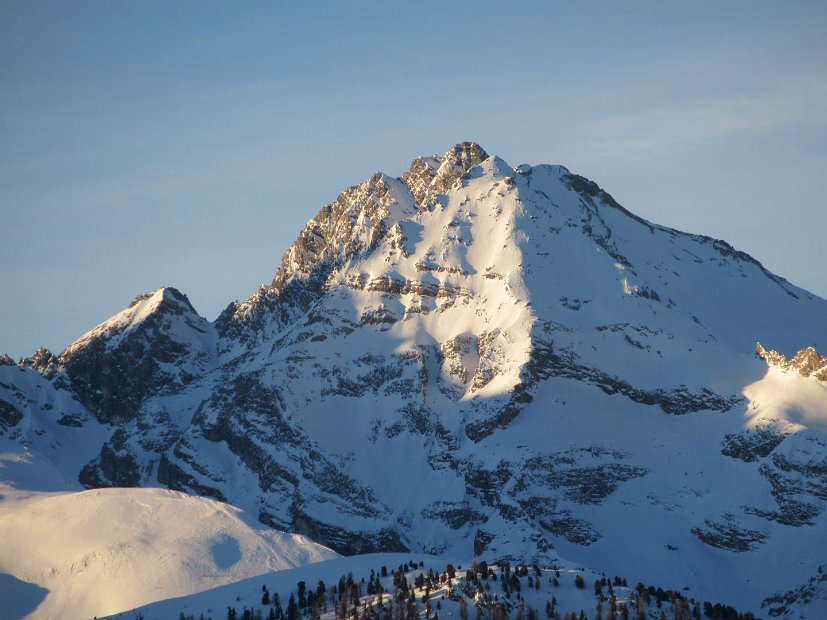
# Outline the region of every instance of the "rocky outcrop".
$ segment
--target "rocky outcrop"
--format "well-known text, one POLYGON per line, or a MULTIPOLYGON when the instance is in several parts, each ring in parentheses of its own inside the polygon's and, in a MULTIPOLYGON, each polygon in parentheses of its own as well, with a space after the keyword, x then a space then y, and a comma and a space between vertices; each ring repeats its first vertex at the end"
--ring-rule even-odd
POLYGON ((488 521, 488 517, 473 508, 469 502, 448 502, 440 501, 432 504, 423 509, 420 514, 425 519, 437 519, 442 521, 448 525, 452 530, 458 530, 463 528, 468 525, 478 525, 488 521))
POLYGON ((21 360, 20 365, 23 367, 28 367, 40 373, 47 378, 54 378, 57 374, 59 370, 59 360, 51 351, 44 347, 39 347, 31 357, 21 360))
MULTIPOLYGON (((768 510, 751 507, 747 508, 747 512, 791 527, 815 524, 815 520, 823 511, 827 502, 827 456, 820 458, 802 450, 796 450, 790 454, 776 453, 762 463, 759 469, 760 474, 770 483, 772 496, 778 506, 776 510, 768 510)), ((824 447, 813 437, 800 440, 808 443, 813 447, 824 447)))
POLYGON ((730 515, 725 515, 723 520, 717 521, 706 519, 704 527, 693 528, 692 532, 699 540, 712 547, 739 553, 747 552, 754 549, 767 539, 767 535, 759 531, 746 528, 738 525, 730 515))
POLYGON ((694 392, 684 385, 669 388, 647 389, 638 388, 621 378, 613 376, 598 369, 578 363, 576 355, 570 351, 555 351, 552 343, 538 342, 532 355, 531 372, 538 377, 564 377, 591 383, 608 395, 621 394, 635 402, 646 405, 656 405, 666 413, 674 415, 683 415, 705 410, 725 412, 743 400, 740 396, 733 395, 725 396, 719 395, 706 387, 694 392))
POLYGON ((740 433, 730 433, 725 435, 722 445, 722 454, 747 462, 753 462, 769 455, 788 436, 794 431, 790 425, 765 423, 740 433))
POLYGON ((0 400, 0 435, 18 424, 23 418, 23 412, 18 407, 11 403, 4 400, 0 400))
POLYGON ((827 600, 827 565, 818 565, 816 572, 803 583, 789 590, 782 592, 778 592, 764 599, 761 606, 767 609, 768 614, 772 617, 795 617, 802 618, 807 617, 807 607, 814 601, 822 601, 827 600))
POLYGON ((792 358, 788 360, 783 354, 773 350, 767 350, 758 342, 756 348, 756 354, 769 365, 777 367, 785 371, 797 371, 803 378, 813 377, 822 382, 827 382, 827 357, 822 356, 812 347, 803 348, 792 358))
MULTIPOLYGON (((487 516, 492 508, 507 522, 515 524, 523 531, 541 531, 538 541, 545 535, 563 538, 574 544, 588 546, 602 537, 593 523, 577 515, 577 505, 599 505, 606 501, 624 482, 647 475, 646 469, 626 462, 628 455, 598 446, 584 448, 532 457, 519 461, 503 459, 493 468, 471 463, 459 463, 469 496, 477 499, 482 507, 477 518, 473 519, 474 511, 452 513, 455 518, 468 515, 468 524, 484 524, 490 520, 487 516)), ((485 547, 497 538, 492 532, 480 534, 484 530, 478 530, 477 536, 485 547)))
POLYGON ((437 195, 444 193, 460 178, 472 168, 486 160, 489 156, 482 147, 473 142, 464 142, 454 146, 440 159, 436 155, 429 157, 420 157, 414 160, 409 169, 402 177, 420 207, 424 207, 431 203, 437 195))
POLYGON ((79 482, 88 488, 111 487, 135 487, 140 485, 142 478, 137 458, 127 443, 128 436, 122 427, 112 437, 110 441, 103 444, 100 455, 92 462, 83 467, 79 475, 79 482))
POLYGON ((402 541, 397 530, 386 528, 370 532, 362 532, 350 530, 331 523, 322 523, 305 514, 296 506, 292 510, 293 516, 291 529, 297 533, 304 535, 319 543, 329 547, 344 555, 350 555, 385 552, 406 552, 410 550, 402 541))
POLYGON ((744 399, 737 395, 722 396, 705 387, 694 393, 685 384, 667 389, 648 389, 637 388, 627 381, 596 368, 579 363, 576 355, 570 351, 555 351, 552 342, 537 338, 531 352, 531 358, 524 370, 525 381, 513 387, 509 401, 491 417, 473 422, 466 427, 465 432, 476 443, 492 434, 497 428, 504 428, 517 417, 526 404, 533 402, 532 388, 541 381, 552 377, 565 378, 591 384, 609 395, 620 394, 639 404, 658 406, 663 412, 673 415, 684 415, 705 410, 726 412, 744 399))

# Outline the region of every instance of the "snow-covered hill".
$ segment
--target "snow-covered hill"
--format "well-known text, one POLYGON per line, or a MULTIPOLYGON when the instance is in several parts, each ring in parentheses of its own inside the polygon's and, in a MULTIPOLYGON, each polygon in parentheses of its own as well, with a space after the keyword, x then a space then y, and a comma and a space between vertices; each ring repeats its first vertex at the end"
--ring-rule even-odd
POLYGON ((4 490, 0 507, 0 596, 3 618, 88 618, 129 610, 156 600, 190 594, 268 572, 334 558, 337 554, 298 535, 279 533, 260 525, 247 523, 238 509, 215 501, 160 489, 97 489, 80 492, 56 493, 24 493, 4 490))
POLYGON ((766 598, 816 580, 827 543, 827 386, 817 363, 827 348, 827 302, 768 272, 759 262, 722 241, 657 226, 630 213, 594 183, 560 166, 511 166, 472 143, 461 143, 441 157, 418 158, 398 179, 380 173, 344 192, 305 226, 270 282, 246 300, 232 303, 212 325, 197 315, 183 294, 168 287, 146 295, 56 356, 42 350, 21 364, 0 364, 0 440, 16 458, 11 479, 16 485, 162 486, 231 502, 270 526, 303 534, 344 554, 403 550, 461 557, 511 558, 548 565, 563 557, 595 570, 676 589, 688 587, 699 596, 757 612, 766 598), (26 463, 60 473, 37 481, 26 463))
MULTIPOLYGON (((620 618, 693 620, 702 616, 715 619, 749 620, 755 616, 715 602, 696 599, 692 592, 666 590, 655 584, 631 583, 620 575, 602 575, 565 561, 548 567, 505 562, 489 564, 484 561, 460 562, 455 559, 415 554, 365 554, 262 575, 193 595, 158 602, 112 617, 124 620, 161 620, 169 618, 228 618, 285 620, 290 617, 291 598, 300 617, 328 619, 357 616, 366 620, 389 620, 394 617, 447 619, 488 618, 526 620, 541 618, 620 618)), ((827 612, 827 601, 820 601, 808 610, 820 614, 827 612)))

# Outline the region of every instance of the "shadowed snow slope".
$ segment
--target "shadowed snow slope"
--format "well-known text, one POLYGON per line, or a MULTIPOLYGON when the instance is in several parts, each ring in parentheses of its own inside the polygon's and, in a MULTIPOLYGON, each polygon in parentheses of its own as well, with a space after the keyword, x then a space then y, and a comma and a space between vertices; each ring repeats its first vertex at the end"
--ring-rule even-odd
MULTIPOLYGON (((13 576, 18 583, 10 586, 9 599, 4 598, 4 618, 7 611, 5 600, 17 600, 33 588, 40 589, 41 602, 24 611, 33 618, 87 618, 124 611, 163 598, 186 595, 259 574, 337 557, 335 553, 298 535, 279 533, 262 526, 246 524, 239 509, 205 498, 160 489, 98 489, 74 493, 5 493, 0 503, 0 573, 13 576)), ((0 586, 11 581, 6 576, 0 586)))

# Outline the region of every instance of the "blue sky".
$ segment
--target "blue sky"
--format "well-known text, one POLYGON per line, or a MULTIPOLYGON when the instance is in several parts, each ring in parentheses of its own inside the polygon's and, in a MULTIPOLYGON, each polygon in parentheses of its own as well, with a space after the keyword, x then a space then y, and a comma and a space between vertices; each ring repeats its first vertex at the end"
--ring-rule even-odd
POLYGON ((170 284, 187 293, 197 310, 211 320, 233 299, 245 297, 271 278, 283 253, 303 224, 340 191, 379 170, 398 176, 416 155, 445 152, 455 141, 475 140, 510 163, 560 163, 598 182, 628 209, 658 223, 727 240, 794 283, 827 298, 827 273, 821 249, 827 229, 823 192, 827 158, 827 4, 821 2, 603 2, 229 3, 197 2, 1 2, 0 13, 0 349, 18 358, 42 344, 58 352, 88 329, 125 307, 137 293, 170 284))

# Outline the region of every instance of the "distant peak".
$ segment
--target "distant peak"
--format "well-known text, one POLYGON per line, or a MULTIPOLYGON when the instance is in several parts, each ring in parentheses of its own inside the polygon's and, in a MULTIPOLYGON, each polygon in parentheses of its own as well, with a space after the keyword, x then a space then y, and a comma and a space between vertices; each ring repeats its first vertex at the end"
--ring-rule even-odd
POLYGON ((190 302, 187 296, 174 287, 164 286, 159 289, 155 292, 160 292, 165 300, 173 300, 185 304, 190 307, 192 307, 190 302))
POLYGON ((465 172, 489 158, 489 154, 478 144, 474 142, 461 142, 450 148, 445 154, 442 159, 442 163, 448 162, 459 167, 465 172))
POLYGON ((463 142, 455 144, 441 158, 436 155, 429 157, 418 157, 411 164, 410 169, 401 176, 407 185, 419 206, 423 207, 433 200, 435 196, 448 190, 456 179, 466 174, 473 168, 489 159, 489 155, 481 146, 474 142, 463 142))
POLYGON ((127 309, 132 308, 140 304, 147 303, 155 307, 159 307, 171 303, 178 305, 182 305, 195 313, 195 311, 190 302, 187 296, 174 287, 167 286, 163 286, 153 291, 141 293, 134 298, 127 307, 127 309))

